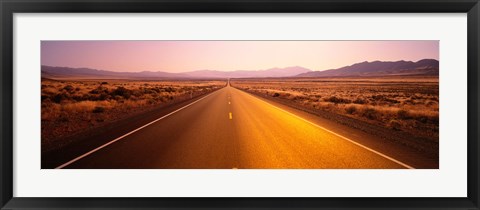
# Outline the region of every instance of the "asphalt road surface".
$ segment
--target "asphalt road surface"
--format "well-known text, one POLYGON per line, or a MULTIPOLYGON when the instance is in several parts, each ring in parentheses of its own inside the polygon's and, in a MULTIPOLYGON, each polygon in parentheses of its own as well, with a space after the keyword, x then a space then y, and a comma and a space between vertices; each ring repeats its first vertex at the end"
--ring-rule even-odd
POLYGON ((270 103, 228 85, 221 89, 212 93, 150 123, 138 128, 95 149, 61 165, 56 168, 103 168, 126 169, 135 168, 150 169, 154 168, 163 169, 274 169, 278 168, 289 169, 346 168, 409 168, 410 166, 389 156, 358 143, 353 139, 349 139, 278 107, 270 103))

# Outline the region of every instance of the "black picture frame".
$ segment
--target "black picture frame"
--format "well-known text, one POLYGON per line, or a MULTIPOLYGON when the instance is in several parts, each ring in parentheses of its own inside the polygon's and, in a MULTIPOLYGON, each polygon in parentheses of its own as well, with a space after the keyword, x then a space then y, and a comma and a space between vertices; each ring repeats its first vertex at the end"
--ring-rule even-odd
POLYGON ((1 159, 0 172, 0 205, 2 209, 23 209, 27 208, 44 209, 65 208, 126 209, 173 209, 177 208, 186 209, 266 209, 275 208, 298 209, 374 209, 479 209, 479 156, 480 150, 478 142, 479 138, 479 71, 479 20, 480 6, 477 0, 364 0, 248 0, 242 1, 234 0, 91 0, 0 0, 1 14, 1 54, 0 59, 1 67, 1 83, 0 87, 1 109, 0 115, 1 119, 0 133, 1 137, 0 152, 1 159), (468 19, 468 181, 468 196, 464 198, 40 198, 13 197, 13 133, 13 111, 15 107, 13 100, 13 17, 14 13, 87 13, 117 13, 121 12, 152 13, 156 12, 169 13, 203 12, 242 13, 256 12, 276 13, 280 12, 297 13, 311 12, 316 13, 352 13, 468 13, 468 19))

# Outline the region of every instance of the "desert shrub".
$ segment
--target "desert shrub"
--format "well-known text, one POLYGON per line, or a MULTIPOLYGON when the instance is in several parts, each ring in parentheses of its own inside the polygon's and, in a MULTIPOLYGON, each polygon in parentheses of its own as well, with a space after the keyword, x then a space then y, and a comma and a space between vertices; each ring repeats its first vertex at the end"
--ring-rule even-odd
POLYGON ((144 93, 140 90, 132 90, 131 89, 130 94, 136 97, 141 97, 144 93))
POLYGON ((279 97, 281 95, 279 93, 275 92, 273 95, 273 97, 279 97))
POLYGON ((111 98, 111 96, 105 93, 101 93, 98 98, 98 100, 109 100, 107 99, 111 98))
POLYGON ((96 101, 97 99, 97 95, 91 94, 86 94, 82 96, 77 96, 76 94, 74 100, 79 101, 96 101))
POLYGON ((410 99, 407 99, 403 101, 403 104, 406 104, 415 105, 415 102, 414 101, 410 99))
POLYGON ((67 85, 63 87, 63 90, 65 90, 70 93, 74 92, 75 88, 71 85, 67 85))
POLYGON ((427 123, 428 122, 428 118, 425 116, 421 116, 417 118, 416 119, 416 120, 423 123, 427 123))
POLYGON ((309 100, 309 98, 303 95, 297 95, 296 97, 295 95, 295 100, 304 101, 305 100, 309 100))
POLYGON ((132 91, 126 88, 122 87, 118 87, 113 91, 111 92, 111 96, 113 97, 117 96, 121 96, 126 99, 130 98, 131 94, 132 91))
POLYGON ((345 109, 348 114, 352 114, 356 112, 357 108, 354 106, 347 106, 345 109))
POLYGON ((388 127, 394 130, 399 130, 401 129, 401 125, 399 121, 395 120, 390 120, 387 125, 387 127, 388 127))
POLYGON ((91 94, 95 94, 108 93, 108 88, 100 86, 98 86, 98 87, 88 92, 91 94))
POLYGON ((150 99, 148 99, 147 102, 149 104, 155 104, 156 102, 156 100, 152 98, 150 99))
POLYGON ((401 103, 397 100, 388 98, 384 98, 383 101, 391 103, 401 103))
POLYGON ((89 100, 87 99, 89 98, 84 95, 79 94, 75 94, 71 96, 71 99, 75 101, 80 101, 89 100))
POLYGON ((65 123, 65 122, 69 122, 70 119, 69 118, 66 114, 63 113, 59 115, 57 120, 60 122, 65 123))
POLYGON ((69 96, 64 92, 56 94, 53 98, 52 97, 53 102, 57 103, 61 103, 64 99, 65 100, 69 99, 69 96))
POLYGON ((409 112, 407 110, 401 109, 397 111, 397 118, 399 119, 406 120, 404 119, 409 119, 410 117, 409 112))
POLYGON ((152 89, 143 89, 143 93, 146 94, 156 94, 157 92, 152 89))
POLYGON ((101 113, 105 112, 105 108, 101 106, 96 106, 93 110, 92 112, 95 113, 101 113))
POLYGON ((415 94, 409 98, 413 99, 412 100, 418 99, 422 99, 424 98, 420 95, 415 94))
POLYGON ((390 98, 388 97, 390 96, 382 95, 372 95, 370 98, 374 101, 378 103, 379 102, 396 103, 400 103, 400 101, 390 98))
POLYGON ((101 85, 105 85, 109 83, 107 82, 102 82, 101 85))
POLYGON ((165 99, 164 97, 159 95, 160 96, 156 96, 155 99, 156 100, 161 102, 165 102, 166 101, 166 97, 165 99))
POLYGON ((351 101, 347 99, 342 98, 334 96, 330 96, 332 97, 329 97, 325 99, 324 100, 328 102, 333 102, 331 103, 339 104, 350 103, 351 101))
POLYGON ((428 106, 432 106, 438 104, 434 101, 428 101, 424 103, 426 104, 424 105, 428 106))
POLYGON ((375 120, 377 117, 377 113, 375 109, 371 108, 365 108, 362 113, 362 116, 367 118, 371 120, 375 120))
POLYGON ((171 87, 168 87, 164 88, 164 91, 169 93, 174 92, 175 92, 175 89, 171 87))
POLYGON ((366 104, 367 102, 365 99, 361 98, 356 98, 353 102, 353 103, 358 104, 366 104))

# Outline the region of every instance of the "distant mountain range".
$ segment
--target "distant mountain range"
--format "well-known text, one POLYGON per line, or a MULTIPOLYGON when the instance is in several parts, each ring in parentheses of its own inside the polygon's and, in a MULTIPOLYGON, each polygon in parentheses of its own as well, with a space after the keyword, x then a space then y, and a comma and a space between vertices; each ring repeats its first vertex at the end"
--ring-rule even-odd
POLYGON ((94 79, 96 78, 101 79, 132 79, 136 78, 140 79, 147 78, 176 78, 182 76, 181 74, 164 72, 152 72, 148 71, 136 72, 118 72, 85 68, 56 67, 50 66, 46 66, 42 65, 41 68, 42 77, 51 78, 71 78, 94 79))
POLYGON ((357 76, 380 76, 403 75, 439 75, 439 61, 432 59, 424 59, 416 62, 408 61, 379 61, 358 63, 340 68, 321 71, 313 71, 309 69, 297 66, 282 68, 274 68, 263 70, 245 70, 229 71, 207 70, 202 70, 179 73, 173 73, 158 71, 126 72, 118 72, 85 68, 55 67, 42 65, 41 68, 42 77, 54 79, 66 79, 70 78, 87 79, 180 79, 188 79, 197 78, 201 79, 240 78, 257 78, 280 77, 334 77, 357 76))
POLYGON ((334 77, 357 76, 380 76, 407 75, 439 75, 439 61, 434 59, 424 59, 416 62, 408 61, 396 61, 394 62, 390 61, 386 62, 382 61, 366 62, 358 63, 340 68, 321 71, 314 71, 303 73, 296 76, 299 77, 334 77))
POLYGON ((171 73, 159 71, 125 72, 118 72, 85 68, 54 67, 50 66, 41 66, 42 77, 59 79, 64 78, 101 79, 167 79, 176 78, 180 79, 199 78, 239 78, 262 77, 292 77, 304 73, 312 71, 302 67, 294 66, 296 67, 274 68, 263 70, 246 70, 228 71, 206 70, 202 70, 179 73, 171 73))
POLYGON ((246 70, 226 71, 206 70, 202 70, 183 73, 189 77, 193 77, 197 78, 201 77, 214 78, 245 78, 264 77, 262 78, 271 77, 291 77, 308 72, 312 70, 297 66, 292 67, 280 68, 274 68, 263 70, 246 70))

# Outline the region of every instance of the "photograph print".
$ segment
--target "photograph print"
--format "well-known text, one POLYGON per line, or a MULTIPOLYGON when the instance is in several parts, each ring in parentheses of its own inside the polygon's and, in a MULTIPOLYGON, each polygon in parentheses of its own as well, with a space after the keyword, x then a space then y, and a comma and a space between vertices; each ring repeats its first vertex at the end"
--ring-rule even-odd
POLYGON ((46 40, 41 42, 41 138, 41 169, 362 169, 439 169, 439 40, 349 41, 199 41, 74 40, 46 40))

